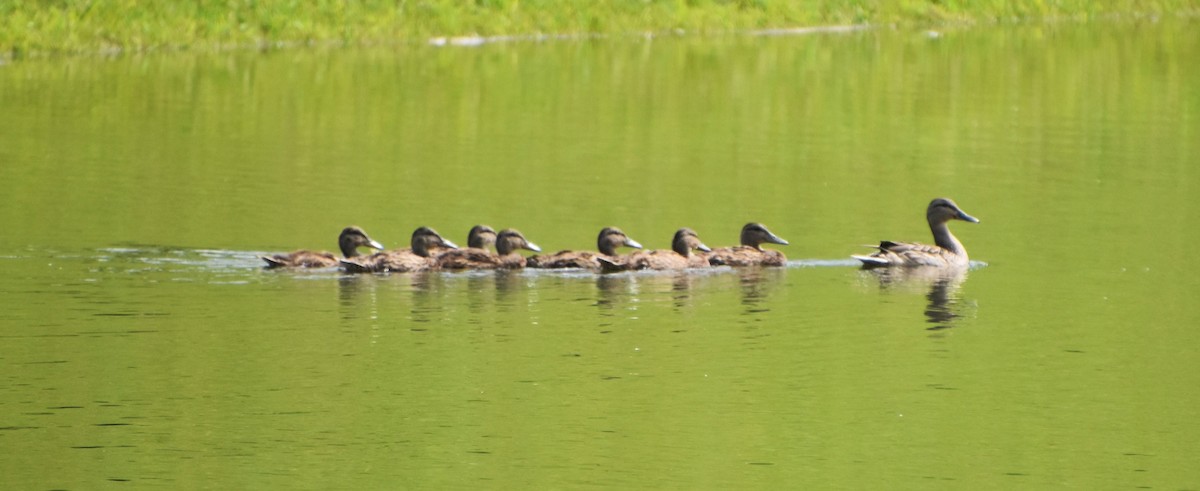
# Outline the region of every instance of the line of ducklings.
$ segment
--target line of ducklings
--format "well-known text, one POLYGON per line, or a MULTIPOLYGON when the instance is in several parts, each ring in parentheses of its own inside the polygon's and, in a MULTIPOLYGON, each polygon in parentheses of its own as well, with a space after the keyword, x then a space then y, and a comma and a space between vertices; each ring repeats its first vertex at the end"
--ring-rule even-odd
MULTIPOLYGON (((460 248, 429 227, 420 227, 413 232, 410 247, 388 251, 359 227, 346 227, 339 235, 340 258, 331 253, 302 250, 290 253, 263 257, 269 268, 314 268, 339 266, 347 272, 413 272, 437 270, 498 269, 536 268, 545 269, 575 268, 601 272, 640 270, 674 270, 720 266, 785 266, 787 257, 780 251, 761 248, 764 243, 784 245, 788 243, 761 224, 751 222, 741 228, 740 245, 713 249, 704 244, 693 229, 683 227, 674 233, 671 250, 643 250, 642 245, 614 226, 602 229, 597 239, 597 251, 560 251, 556 253, 523 257, 518 251, 542 252, 540 247, 526 239, 521 232, 511 228, 497 232, 487 225, 477 225, 470 230, 466 248, 460 248), (366 255, 358 253, 362 247, 381 251, 366 255), (637 250, 621 256, 617 250, 623 247, 637 250)), ((957 219, 977 224, 979 220, 965 213, 949 198, 936 198, 927 206, 926 217, 936 245, 902 242, 882 241, 869 256, 854 255, 864 268, 885 267, 965 267, 969 262, 965 248, 950 232, 946 222, 957 219)))

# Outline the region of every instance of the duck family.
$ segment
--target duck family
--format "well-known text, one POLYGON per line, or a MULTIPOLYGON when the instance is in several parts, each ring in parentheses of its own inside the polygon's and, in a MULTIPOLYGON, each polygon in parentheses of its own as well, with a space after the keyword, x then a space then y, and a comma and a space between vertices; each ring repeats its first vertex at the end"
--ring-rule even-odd
MULTIPOLYGON (((719 267, 777 267, 786 265, 787 258, 780 250, 763 248, 763 244, 789 245, 788 241, 773 233, 763 223, 751 222, 742 227, 738 246, 709 248, 692 228, 678 228, 671 240, 671 249, 645 250, 641 244, 616 227, 604 227, 597 236, 596 251, 563 250, 555 253, 524 257, 519 251, 539 253, 543 250, 516 229, 508 228, 497 232, 492 227, 480 224, 469 229, 466 248, 460 248, 429 227, 419 227, 411 234, 410 247, 388 251, 358 227, 345 227, 337 237, 342 258, 331 253, 303 250, 263 257, 267 268, 327 268, 337 266, 350 273, 417 272, 439 270, 512 269, 526 268, 555 269, 571 268, 599 272, 642 270, 678 270, 719 267), (360 247, 380 251, 367 255, 359 254, 360 247), (634 250, 622 256, 622 248, 634 250)), ((876 251, 868 255, 851 255, 866 269, 886 267, 917 268, 964 268, 970 263, 965 247, 949 230, 948 223, 954 219, 979 224, 978 219, 966 213, 950 198, 935 198, 926 208, 926 218, 934 239, 934 245, 886 240, 871 246, 876 251)))

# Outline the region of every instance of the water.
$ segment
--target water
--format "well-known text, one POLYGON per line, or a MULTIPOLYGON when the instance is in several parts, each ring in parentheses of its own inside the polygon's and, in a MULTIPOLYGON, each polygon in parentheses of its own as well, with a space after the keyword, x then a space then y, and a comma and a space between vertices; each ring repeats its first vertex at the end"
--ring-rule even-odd
POLYGON ((1200 107, 1200 40, 1187 23, 1100 23, 923 32, 871 31, 838 35, 516 43, 464 48, 413 47, 30 61, 0 66, 0 442, 5 486, 16 489, 171 488, 995 488, 1036 487, 1193 489, 1200 486, 1194 459, 1200 439, 1197 279, 1185 262, 1196 235, 1200 107), (600 227, 616 224, 648 247, 666 248, 676 227, 692 226, 710 246, 730 245, 751 219, 791 241, 789 268, 605 275, 537 271, 345 276, 334 271, 264 272, 257 255, 301 248, 334 249, 340 228, 355 223, 388 246, 401 246, 415 227, 429 224, 460 244, 473 223, 517 228, 548 250, 590 248, 600 227), (857 270, 847 256, 878 240, 930 240, 921 215, 930 198, 945 195, 983 222, 952 224, 976 264, 964 277, 882 275, 857 270))

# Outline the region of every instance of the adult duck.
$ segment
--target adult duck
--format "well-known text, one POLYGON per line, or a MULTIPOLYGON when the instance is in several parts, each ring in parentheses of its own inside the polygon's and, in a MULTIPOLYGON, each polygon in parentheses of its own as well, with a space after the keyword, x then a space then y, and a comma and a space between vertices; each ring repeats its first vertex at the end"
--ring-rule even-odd
POLYGON ((950 232, 947 223, 952 220, 961 220, 973 223, 979 223, 978 219, 966 213, 953 201, 947 198, 936 198, 927 207, 926 217, 934 238, 934 245, 915 243, 883 241, 876 247, 878 251, 868 256, 854 255, 852 257, 861 261, 864 268, 904 266, 909 267, 923 266, 940 267, 966 267, 969 263, 967 252, 960 241, 950 232))
POLYGON ((537 252, 541 251, 540 247, 526 239, 521 232, 514 229, 504 229, 496 236, 494 242, 497 252, 494 254, 482 248, 472 248, 451 250, 436 257, 436 262, 439 269, 459 270, 464 269, 518 269, 526 266, 526 259, 516 252, 522 249, 537 252))
POLYGON ((435 231, 428 227, 420 227, 413 232, 411 240, 411 248, 376 253, 369 256, 340 260, 342 267, 348 272, 358 273, 365 272, 412 272, 432 270, 437 266, 433 258, 439 249, 457 249, 457 245, 443 238, 435 231))
POLYGON ((704 253, 711 252, 710 248, 701 241, 695 231, 689 228, 681 228, 674 235, 672 241, 672 250, 637 251, 620 260, 611 260, 607 258, 598 258, 604 271, 643 270, 643 269, 662 270, 676 270, 699 267, 709 267, 708 256, 693 254, 693 249, 704 253))
POLYGON ((714 266, 726 265, 731 266, 783 266, 787 263, 785 255, 781 251, 763 249, 761 244, 766 243, 788 245, 789 242, 777 236, 761 223, 750 222, 744 225, 741 231, 739 246, 714 249, 708 256, 710 264, 714 266))
POLYGON ((601 268, 598 258, 602 257, 611 260, 617 259, 617 248, 622 246, 638 249, 642 248, 641 244, 627 236, 624 232, 615 227, 607 227, 602 229, 597 239, 597 245, 598 253, 589 251, 573 251, 565 250, 554 254, 533 256, 527 259, 527 267, 549 269, 572 268, 579 268, 597 271, 601 268))
MULTIPOLYGON (((280 254, 269 256, 262 256, 267 268, 321 268, 337 266, 339 262, 339 258, 330 252, 320 251, 298 250, 287 254, 280 254)), ((340 250, 345 258, 353 258, 359 256, 357 248, 366 247, 381 250, 385 249, 382 245, 368 237, 360 227, 352 226, 343 229, 339 235, 338 240, 340 250)))

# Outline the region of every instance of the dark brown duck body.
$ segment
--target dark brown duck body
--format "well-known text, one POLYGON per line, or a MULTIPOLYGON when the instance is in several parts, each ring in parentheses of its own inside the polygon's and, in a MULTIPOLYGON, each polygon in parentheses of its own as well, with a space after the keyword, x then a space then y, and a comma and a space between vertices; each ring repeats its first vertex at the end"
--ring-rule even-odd
POLYGON ((601 266, 599 259, 601 256, 612 261, 618 257, 616 251, 618 247, 630 247, 638 249, 642 248, 641 244, 628 237, 625 233, 615 227, 607 227, 602 229, 597 239, 597 248, 599 252, 566 250, 550 255, 541 255, 528 258, 526 267, 549 269, 578 268, 596 271, 600 270, 601 266))
POLYGON ((469 263, 493 255, 488 247, 495 247, 497 233, 489 225, 475 225, 469 232, 467 241, 468 247, 464 248, 435 251, 431 253, 436 259, 438 269, 467 269, 469 263))
MULTIPOLYGON (((270 256, 262 256, 267 268, 320 268, 333 267, 339 265, 339 258, 330 252, 320 251, 298 250, 287 254, 281 254, 270 256)), ((345 258, 353 258, 359 255, 357 248, 366 247, 382 250, 384 246, 369 238, 361 228, 354 226, 344 228, 339 235, 339 248, 345 258)))
POLYGON ((460 270, 465 269, 518 269, 526 266, 526 259, 516 252, 521 249, 539 252, 541 248, 529 241, 518 231, 514 229, 505 229, 498 234, 494 241, 498 253, 494 254, 484 249, 476 248, 453 250, 437 256, 436 260, 438 269, 460 270))
POLYGON ((433 257, 438 249, 457 249, 456 245, 444 239, 435 231, 428 227, 420 227, 414 231, 411 241, 411 248, 382 252, 353 259, 339 261, 347 272, 359 273, 366 272, 415 272, 436 269, 436 262, 433 257))
POLYGON ((780 251, 763 249, 760 244, 767 243, 789 245, 787 241, 770 232, 763 224, 751 222, 743 226, 740 236, 740 246, 728 247, 714 249, 707 257, 711 265, 716 266, 724 265, 731 266, 785 266, 787 257, 780 251))
POLYGON ((935 245, 903 242, 883 241, 877 246, 871 246, 878 250, 869 256, 851 255, 861 261, 863 268, 868 269, 879 267, 941 267, 964 268, 969 265, 969 259, 965 248, 949 230, 948 222, 952 220, 961 220, 978 224, 978 219, 966 213, 953 201, 947 198, 935 198, 927 208, 927 220, 934 238, 935 245))
POLYGON ((605 258, 598 258, 603 271, 641 270, 645 269, 658 270, 676 270, 701 267, 709 267, 707 255, 693 254, 693 250, 705 253, 712 251, 698 237, 696 233, 690 228, 680 228, 673 237, 671 250, 638 251, 618 260, 612 260, 605 258))

